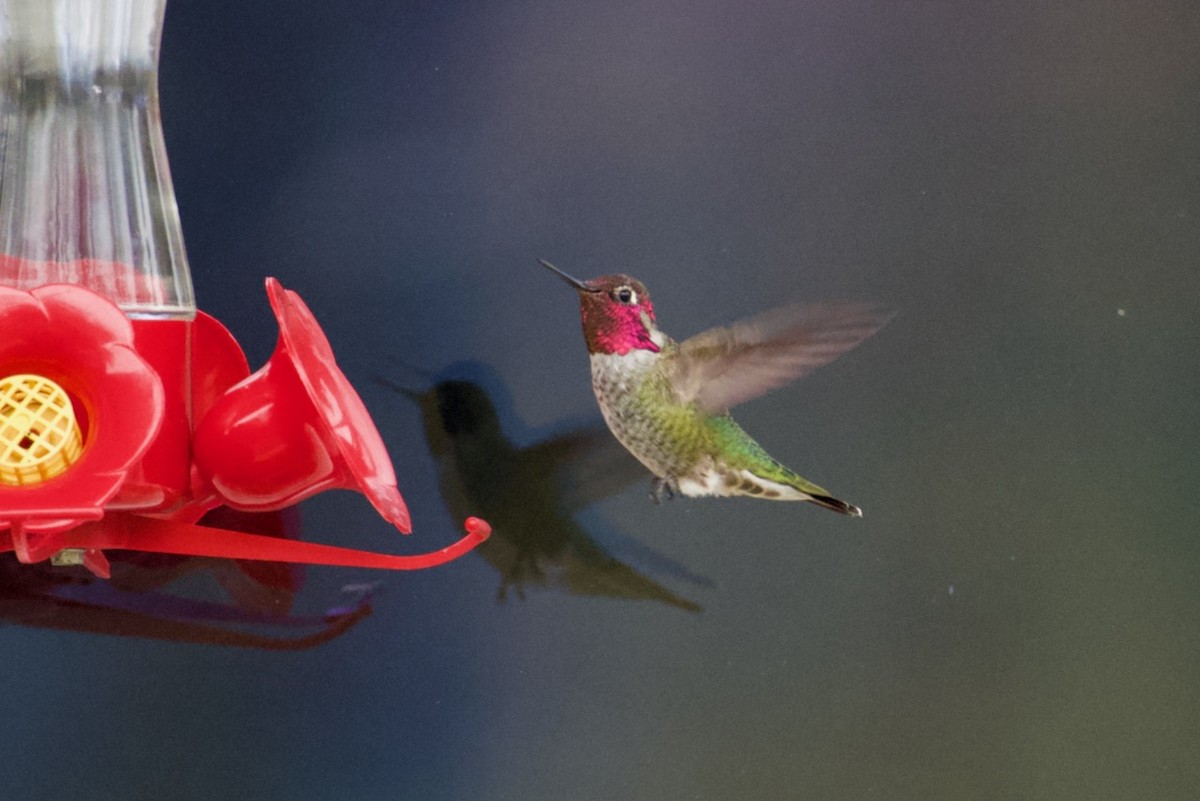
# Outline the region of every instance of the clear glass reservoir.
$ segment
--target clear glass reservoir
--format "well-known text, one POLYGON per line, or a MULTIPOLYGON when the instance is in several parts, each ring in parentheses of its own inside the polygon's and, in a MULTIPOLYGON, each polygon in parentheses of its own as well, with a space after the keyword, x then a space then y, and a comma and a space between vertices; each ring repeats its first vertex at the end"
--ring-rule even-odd
POLYGON ((132 317, 191 319, 196 309, 162 132, 157 93, 158 54, 165 0, 0 0, 0 284, 27 290, 56 281, 78 284, 109 297, 132 317))

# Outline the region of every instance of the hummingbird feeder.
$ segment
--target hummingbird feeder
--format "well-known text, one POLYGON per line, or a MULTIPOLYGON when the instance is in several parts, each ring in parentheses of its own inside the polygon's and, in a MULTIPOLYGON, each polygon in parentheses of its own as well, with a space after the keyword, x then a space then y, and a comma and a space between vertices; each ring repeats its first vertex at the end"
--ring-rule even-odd
POLYGON ((486 522, 468 517, 465 537, 438 552, 413 556, 396 556, 197 525, 204 513, 221 506, 252 512, 278 510, 330 488, 357 489, 396 529, 408 534, 411 522, 383 442, 363 403, 336 363, 327 338, 303 300, 271 277, 266 279, 267 298, 280 327, 277 348, 267 364, 252 375, 240 345, 219 321, 196 309, 159 117, 156 70, 165 0, 0 0, 0 372, 0 551, 14 551, 20 562, 84 563, 95 575, 108 577, 107 549, 255 560, 413 570, 445 563, 470 550, 491 532, 486 522))

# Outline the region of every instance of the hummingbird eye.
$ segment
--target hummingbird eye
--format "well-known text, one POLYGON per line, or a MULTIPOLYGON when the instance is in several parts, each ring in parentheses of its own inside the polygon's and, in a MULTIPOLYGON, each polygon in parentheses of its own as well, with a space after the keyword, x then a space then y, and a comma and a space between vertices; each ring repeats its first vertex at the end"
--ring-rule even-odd
POLYGON ((613 299, 620 303, 628 305, 635 305, 637 302, 637 294, 630 286, 621 286, 614 290, 612 294, 613 299))

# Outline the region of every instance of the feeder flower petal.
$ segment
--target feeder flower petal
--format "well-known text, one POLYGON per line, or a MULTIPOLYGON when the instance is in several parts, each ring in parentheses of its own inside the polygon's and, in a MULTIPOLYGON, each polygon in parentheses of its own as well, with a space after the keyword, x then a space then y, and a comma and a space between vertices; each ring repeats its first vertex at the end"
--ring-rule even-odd
POLYGON ((277 280, 268 277, 265 288, 280 331, 275 352, 262 369, 228 389, 199 420, 193 440, 193 457, 199 475, 226 506, 247 511, 265 511, 286 507, 326 489, 343 488, 361 491, 383 517, 405 534, 412 529, 408 510, 397 488, 395 473, 381 438, 365 406, 336 363, 330 344, 312 313, 296 293, 285 289, 277 280))
POLYGON ((0 405, 0 427, 9 433, 0 447, 0 531, 18 524, 28 532, 63 531, 85 520, 101 518, 104 505, 113 497, 156 436, 162 422, 164 399, 160 378, 135 350, 133 328, 124 313, 104 296, 75 285, 55 284, 24 291, 0 286, 0 388, 9 377, 22 385, 8 394, 8 401, 0 405), (52 475, 16 466, 44 458, 34 450, 45 437, 38 415, 44 412, 51 394, 30 401, 28 375, 61 389, 66 402, 61 414, 72 414, 79 429, 80 448, 76 454, 58 454, 69 463, 52 475))
POLYGON ((281 336, 297 356, 295 363, 296 370, 313 403, 321 412, 319 419, 366 496, 384 518, 403 529, 410 529, 409 513, 398 491, 395 473, 385 447, 371 418, 360 397, 336 364, 330 344, 314 315, 296 292, 285 289, 277 279, 267 278, 266 285, 269 301, 279 322, 281 336))

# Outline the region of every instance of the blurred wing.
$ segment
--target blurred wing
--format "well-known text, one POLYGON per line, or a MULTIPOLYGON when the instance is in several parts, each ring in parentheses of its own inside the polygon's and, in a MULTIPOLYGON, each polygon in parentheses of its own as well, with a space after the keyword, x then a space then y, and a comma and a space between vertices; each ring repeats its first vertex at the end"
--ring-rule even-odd
POLYGON ((682 342, 674 378, 683 402, 695 400, 699 407, 709 412, 719 412, 797 379, 834 360, 863 341, 888 321, 892 314, 875 306, 861 303, 828 303, 814 305, 782 307, 731 326, 711 329, 682 342))

